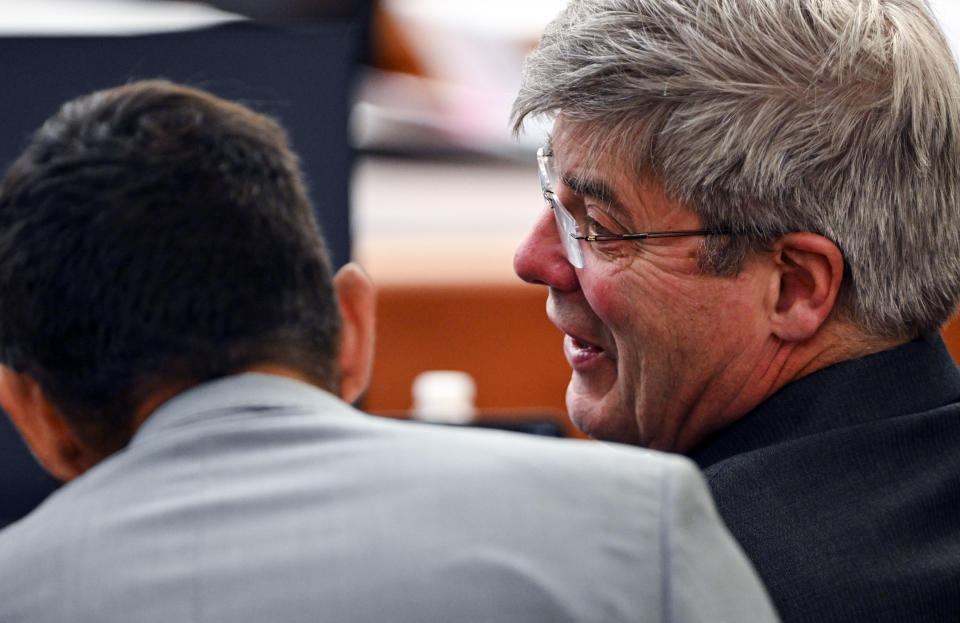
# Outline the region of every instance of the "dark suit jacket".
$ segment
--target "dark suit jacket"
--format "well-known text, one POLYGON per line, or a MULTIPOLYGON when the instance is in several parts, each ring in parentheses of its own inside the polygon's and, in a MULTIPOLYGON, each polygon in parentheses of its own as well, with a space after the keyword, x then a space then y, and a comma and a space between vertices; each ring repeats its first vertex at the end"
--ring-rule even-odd
POLYGON ((704 470, 721 515, 756 566, 784 621, 842 622, 960 621, 960 372, 938 336, 821 370, 785 387, 739 422, 704 442, 691 455, 704 470))

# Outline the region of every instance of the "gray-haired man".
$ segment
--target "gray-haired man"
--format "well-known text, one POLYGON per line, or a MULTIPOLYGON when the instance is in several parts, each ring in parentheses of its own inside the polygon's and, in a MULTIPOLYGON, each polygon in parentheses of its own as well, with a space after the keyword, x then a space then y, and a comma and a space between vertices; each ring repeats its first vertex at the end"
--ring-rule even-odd
POLYGON ((541 182, 548 206, 515 255, 515 269, 523 279, 549 286, 548 316, 566 335, 563 347, 573 371, 566 398, 573 422, 591 436, 689 454, 704 468, 722 515, 754 561, 786 621, 934 621, 960 618, 960 374, 937 334, 960 298, 960 78, 943 36, 923 0, 575 0, 548 29, 528 61, 513 115, 518 130, 530 115, 554 115, 553 135, 539 156, 541 182))

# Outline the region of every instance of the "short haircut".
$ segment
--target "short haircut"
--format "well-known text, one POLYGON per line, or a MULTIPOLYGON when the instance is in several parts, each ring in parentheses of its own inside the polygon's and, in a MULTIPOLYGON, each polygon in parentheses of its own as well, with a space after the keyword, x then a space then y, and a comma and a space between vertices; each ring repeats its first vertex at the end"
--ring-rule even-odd
POLYGON ((526 62, 521 89, 513 107, 516 131, 530 114, 559 114, 586 133, 596 159, 601 153, 625 159, 638 176, 657 179, 669 196, 692 208, 706 227, 744 232, 751 235, 711 237, 701 243, 701 264, 705 270, 735 275, 748 251, 786 232, 818 232, 839 245, 846 267, 836 313, 871 336, 910 337, 936 331, 953 313, 960 295, 960 82, 951 52, 924 0, 574 0, 547 29, 539 45, 526 62))
POLYGON ((336 389, 340 318, 326 249, 285 132, 271 119, 205 92, 155 79, 97 92, 68 102, 36 132, 25 151, 8 170, 0 188, 0 362, 32 376, 85 441, 107 453, 124 446, 132 435, 132 413, 150 394, 173 384, 193 384, 265 363, 290 365, 324 388, 336 389))

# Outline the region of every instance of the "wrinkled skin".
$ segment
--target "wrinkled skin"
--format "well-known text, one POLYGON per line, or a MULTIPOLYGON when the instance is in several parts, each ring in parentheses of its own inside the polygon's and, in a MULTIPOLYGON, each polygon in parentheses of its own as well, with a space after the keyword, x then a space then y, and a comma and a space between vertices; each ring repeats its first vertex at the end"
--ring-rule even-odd
MULTIPOLYGON (((566 395, 569 416, 580 430, 595 438, 683 452, 706 435, 740 417, 772 391, 769 370, 776 365, 780 344, 771 334, 767 316, 778 295, 779 286, 773 264, 761 255, 749 258, 738 275, 722 277, 702 272, 696 259, 701 237, 594 243, 583 242, 585 266, 577 270, 566 260, 552 212, 546 208, 515 253, 514 269, 523 280, 549 286, 547 315, 564 334, 564 351, 573 371, 566 395)), ((589 179, 610 189, 607 198, 575 193, 566 182, 555 189, 562 204, 592 233, 619 233, 702 228, 694 212, 666 197, 656 182, 638 183, 634 173, 613 159, 588 167, 571 132, 566 132, 561 118, 555 127, 553 149, 562 181, 589 179)))

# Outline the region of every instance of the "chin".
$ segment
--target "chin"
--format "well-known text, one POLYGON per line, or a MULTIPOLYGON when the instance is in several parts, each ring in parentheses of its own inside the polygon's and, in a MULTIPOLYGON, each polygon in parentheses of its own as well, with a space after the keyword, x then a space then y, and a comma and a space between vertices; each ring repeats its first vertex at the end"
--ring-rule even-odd
POLYGON ((613 417, 609 414, 602 414, 585 410, 579 410, 568 404, 569 417, 576 428, 584 434, 598 441, 614 442, 635 445, 642 445, 634 426, 624 425, 623 418, 613 417))

